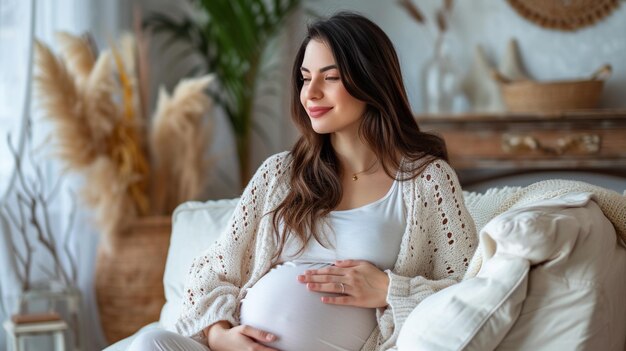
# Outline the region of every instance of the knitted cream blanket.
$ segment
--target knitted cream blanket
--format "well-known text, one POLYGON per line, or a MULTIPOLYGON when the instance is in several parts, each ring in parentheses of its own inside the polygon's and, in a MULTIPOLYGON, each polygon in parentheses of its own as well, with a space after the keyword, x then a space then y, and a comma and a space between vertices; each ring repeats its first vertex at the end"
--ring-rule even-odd
MULTIPOLYGON (((510 209, 519 208, 540 200, 550 199, 574 192, 585 192, 593 194, 593 199, 600 207, 605 215, 613 224, 617 234, 621 239, 622 243, 626 243, 626 196, 622 195, 617 192, 583 182, 577 181, 555 179, 538 182, 525 187, 509 187, 490 189, 483 194, 470 192, 464 192, 466 205, 475 223, 478 234, 489 220, 510 209)), ((466 273, 466 278, 475 276, 480 268, 482 261, 480 245, 474 256, 466 273)))

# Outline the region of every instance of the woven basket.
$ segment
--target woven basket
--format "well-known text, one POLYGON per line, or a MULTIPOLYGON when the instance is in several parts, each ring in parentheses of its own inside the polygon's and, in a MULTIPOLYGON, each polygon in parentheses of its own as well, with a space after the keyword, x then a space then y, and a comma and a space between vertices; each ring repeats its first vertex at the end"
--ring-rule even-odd
POLYGON ((131 335, 143 326, 159 319, 160 311, 165 301, 163 283, 162 283, 171 230, 171 218, 167 216, 153 216, 139 219, 133 223, 127 233, 118 236, 114 241, 110 251, 100 249, 97 255, 95 285, 97 300, 103 331, 108 342, 112 343, 131 335))
POLYGON ((590 109, 598 107, 604 84, 604 80, 611 74, 611 66, 605 65, 598 70, 590 79, 565 81, 543 82, 532 80, 511 81, 497 73, 493 74, 498 81, 503 100, 508 111, 515 112, 548 112, 583 109, 590 109))

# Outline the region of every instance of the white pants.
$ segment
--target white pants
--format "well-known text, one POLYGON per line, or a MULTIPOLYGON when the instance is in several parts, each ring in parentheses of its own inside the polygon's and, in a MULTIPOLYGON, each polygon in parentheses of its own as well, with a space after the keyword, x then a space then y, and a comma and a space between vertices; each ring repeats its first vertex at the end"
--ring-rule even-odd
POLYGON ((176 333, 164 330, 150 330, 137 336, 130 345, 127 351, 211 351, 208 347, 188 337, 186 337, 176 333))

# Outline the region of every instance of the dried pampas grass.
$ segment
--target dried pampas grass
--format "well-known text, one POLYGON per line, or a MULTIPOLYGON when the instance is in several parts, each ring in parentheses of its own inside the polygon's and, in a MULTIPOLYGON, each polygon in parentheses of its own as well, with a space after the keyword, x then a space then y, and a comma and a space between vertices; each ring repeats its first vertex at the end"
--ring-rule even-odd
POLYGON ((212 107, 212 101, 204 91, 214 79, 213 74, 199 78, 183 80, 176 87, 170 98, 164 88, 160 88, 157 109, 153 118, 153 124, 150 141, 153 152, 153 158, 155 177, 153 188, 154 199, 153 204, 156 211, 160 213, 171 213, 177 205, 198 195, 205 186, 208 163, 204 157, 211 125, 203 124, 204 114, 212 107), (176 139, 178 143, 171 142, 176 139))
POLYGON ((56 38, 61 47, 61 55, 67 63, 70 71, 76 78, 79 86, 82 86, 89 76, 95 64, 96 60, 94 51, 88 38, 86 37, 78 37, 65 32, 58 32, 56 38))
POLYGON ((46 46, 39 41, 35 43, 37 58, 36 89, 41 106, 55 127, 54 139, 58 145, 58 153, 69 169, 84 172, 87 181, 82 190, 87 203, 96 210, 97 221, 103 236, 104 250, 112 249, 116 235, 123 234, 136 217, 150 214, 167 215, 181 202, 195 198, 203 191, 207 176, 208 164, 204 157, 208 144, 210 125, 204 118, 213 105, 205 90, 213 80, 213 76, 181 81, 171 97, 162 89, 151 130, 150 143, 146 146, 147 131, 142 112, 142 94, 138 76, 139 72, 145 72, 138 57, 137 43, 132 36, 123 36, 119 49, 114 45, 96 58, 88 40, 64 32, 57 36, 63 52, 59 58, 46 46), (149 154, 153 156, 154 168, 149 161, 149 154))
MULTIPOLYGON (((122 55, 114 45, 111 49, 114 57, 123 94, 122 95, 123 116, 120 120, 115 131, 111 145, 112 151, 112 156, 118 167, 118 171, 124 176, 138 175, 138 181, 129 184, 128 192, 136 204, 141 215, 145 215, 149 213, 149 202, 147 194, 148 182, 148 178, 150 170, 145 152, 143 150, 143 142, 139 130, 141 127, 137 117, 138 99, 136 99, 136 83, 133 87, 133 80, 132 76, 129 72, 122 55)), ((127 59, 132 59, 133 56, 129 57, 127 52, 127 59)))
POLYGON ((97 146, 94 145, 92 131, 86 120, 85 110, 73 77, 68 70, 64 62, 57 58, 48 47, 39 41, 35 41, 36 61, 38 72, 35 76, 35 86, 40 104, 43 109, 56 126, 58 155, 67 163, 69 168, 82 169, 89 166, 94 160, 97 154, 97 146))
MULTIPOLYGON (((119 43, 119 57, 126 73, 127 83, 130 87, 133 93, 132 100, 133 111, 136 113, 137 123, 142 124, 142 118, 143 114, 142 107, 140 90, 138 80, 139 75, 138 68, 138 44, 134 36, 128 33, 126 33, 121 36, 119 43)), ((113 51, 118 52, 117 48, 113 47, 113 51)))
POLYGON ((88 118, 85 121, 88 125, 91 131, 91 141, 97 149, 99 154, 108 153, 107 141, 120 118, 120 112, 118 107, 113 100, 117 89, 113 76, 113 68, 111 60, 111 54, 108 52, 103 52, 99 57, 91 73, 87 78, 86 82, 82 91, 82 98, 88 118))
POLYGON ((96 220, 103 236, 101 241, 104 249, 108 252, 115 246, 113 244, 119 234, 123 233, 129 225, 138 215, 136 207, 127 191, 129 185, 137 181, 131 177, 124 176, 118 172, 118 167, 112 159, 104 156, 100 156, 94 162, 86 174, 89 183, 83 188, 83 194, 88 204, 96 210, 96 220))

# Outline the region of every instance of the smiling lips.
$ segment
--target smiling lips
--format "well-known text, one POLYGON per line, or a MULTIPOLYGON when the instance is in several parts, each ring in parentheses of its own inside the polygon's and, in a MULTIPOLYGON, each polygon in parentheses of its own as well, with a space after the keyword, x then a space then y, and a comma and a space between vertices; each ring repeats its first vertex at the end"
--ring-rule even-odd
POLYGON ((308 107, 309 117, 316 118, 320 117, 332 109, 332 107, 308 107))

